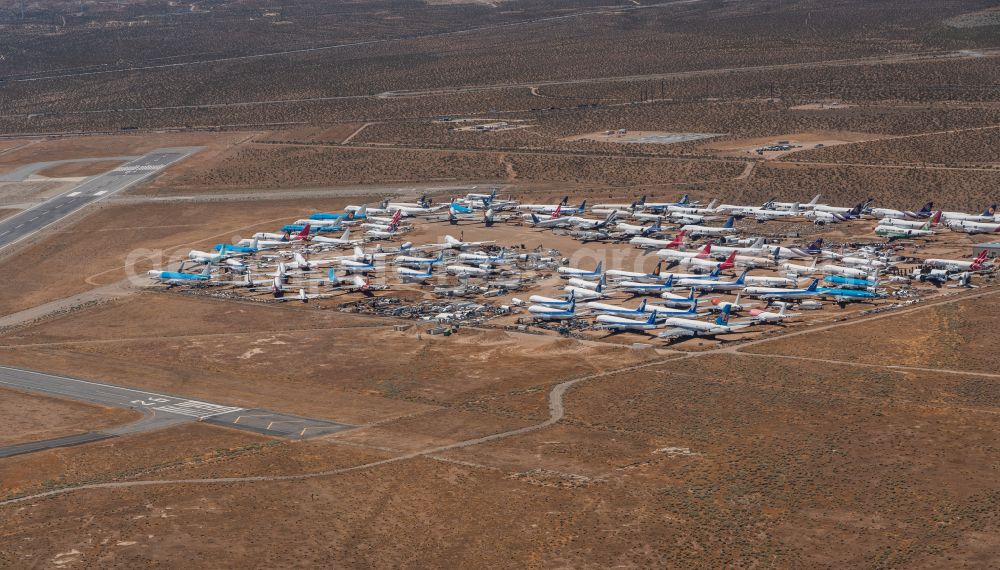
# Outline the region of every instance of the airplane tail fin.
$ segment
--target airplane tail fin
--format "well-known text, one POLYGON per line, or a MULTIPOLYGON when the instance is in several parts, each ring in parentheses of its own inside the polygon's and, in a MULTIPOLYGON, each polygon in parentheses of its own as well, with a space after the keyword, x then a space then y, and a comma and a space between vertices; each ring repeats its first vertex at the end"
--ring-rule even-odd
POLYGON ((702 258, 708 256, 711 252, 712 241, 710 239, 704 246, 697 256, 702 258))
POLYGON ((564 196, 559 203, 559 205, 567 205, 568 203, 569 196, 567 195, 568 196, 564 196))
POLYGON ((684 194, 678 202, 677 204, 683 206, 687 205, 689 202, 689 196, 688 194, 684 194))
POLYGON ((295 237, 297 239, 308 239, 311 229, 311 224, 306 224, 303 228, 295 237))
POLYGON ((735 217, 730 215, 723 227, 724 228, 728 229, 734 227, 735 217))
POLYGON ((716 278, 720 275, 721 271, 719 267, 717 267, 709 274, 709 278, 716 278))
POLYGON ((540 221, 536 214, 535 213, 531 213, 530 216, 533 224, 538 224, 540 221))
POLYGON ((656 324, 657 314, 656 310, 653 310, 650 315, 646 322, 646 324, 651 325, 656 324))
POLYGON ((328 272, 328 280, 331 285, 337 285, 340 281, 338 277, 336 276, 335 269, 331 268, 328 272))
POLYGON ((744 270, 738 277, 735 282, 735 283, 739 285, 743 285, 747 274, 747 270, 744 270))
POLYGON ((716 324, 720 326, 724 326, 728 325, 730 315, 731 311, 731 305, 726 305, 723 309, 721 313, 716 320, 716 324))
POLYGON ((720 268, 727 269, 731 268, 735 266, 735 262, 736 252, 734 251, 729 254, 726 260, 719 265, 720 268))
POLYGON ((212 267, 210 263, 206 263, 202 273, 203 276, 209 276, 211 272, 211 267, 212 267))
POLYGON ((637 309, 637 312, 644 312, 647 303, 646 299, 643 299, 637 309))
POLYGON ((919 213, 925 214, 923 213, 929 214, 933 207, 934 203, 935 202, 932 201, 925 203, 922 207, 919 213))
POLYGON ((982 216, 995 216, 997 209, 997 203, 993 203, 983 211, 982 216))
POLYGON ((585 211, 587 199, 583 199, 577 209, 581 212, 585 211))
POLYGON ((673 274, 670 274, 667 279, 664 283, 664 288, 667 289, 672 288, 673 284, 674 277, 673 274))
POLYGON ((718 200, 714 198, 713 198, 706 207, 706 209, 712 209, 715 207, 718 200))
POLYGON ((692 288, 689 292, 689 294, 687 298, 687 300, 693 303, 696 303, 697 301, 695 297, 695 289, 692 288))
POLYGON ((600 275, 602 274, 603 262, 604 261, 599 261, 596 266, 594 272, 595 274, 600 275))
POLYGON ((817 205, 820 198, 821 198, 821 194, 818 194, 813 197, 811 201, 806 204, 808 206, 813 206, 817 205))
POLYGON ((806 291, 809 292, 813 292, 817 291, 819 280, 820 279, 813 279, 813 280, 807 288, 806 291))

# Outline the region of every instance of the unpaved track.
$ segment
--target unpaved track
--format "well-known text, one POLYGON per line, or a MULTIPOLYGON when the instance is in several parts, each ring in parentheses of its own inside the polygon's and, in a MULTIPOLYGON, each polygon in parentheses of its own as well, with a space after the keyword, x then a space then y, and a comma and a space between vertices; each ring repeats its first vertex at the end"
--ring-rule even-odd
POLYGON ((344 468, 315 472, 289 475, 183 479, 126 481, 78 485, 1 501, 0 506, 6 506, 70 493, 75 491, 97 489, 120 489, 145 486, 238 484, 243 483, 293 481, 332 476, 370 469, 385 465, 428 456, 451 450, 465 448, 529 433, 554 425, 565 416, 564 397, 568 390, 578 383, 683 360, 721 353, 740 354, 739 349, 776 340, 907 314, 929 308, 997 294, 1000 288, 969 294, 960 294, 897 311, 889 311, 856 319, 849 319, 828 325, 743 343, 735 347, 721 346, 707 351, 686 353, 678 351, 666 357, 634 365, 581 376, 562 382, 553 387, 549 395, 549 418, 540 423, 525 427, 417 451, 381 460, 344 468))

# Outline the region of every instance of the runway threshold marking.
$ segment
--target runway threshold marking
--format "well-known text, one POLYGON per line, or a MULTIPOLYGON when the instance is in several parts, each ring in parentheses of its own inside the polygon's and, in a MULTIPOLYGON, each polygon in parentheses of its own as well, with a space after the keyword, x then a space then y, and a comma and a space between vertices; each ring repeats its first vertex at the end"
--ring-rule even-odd
POLYGON ((99 196, 103 195, 107 193, 107 191, 103 190, 102 191, 98 191, 93 194, 93 196, 99 196))
POLYGON ((155 410, 204 419, 217 415, 241 411, 244 408, 227 406, 192 400, 187 400, 152 408, 155 410))

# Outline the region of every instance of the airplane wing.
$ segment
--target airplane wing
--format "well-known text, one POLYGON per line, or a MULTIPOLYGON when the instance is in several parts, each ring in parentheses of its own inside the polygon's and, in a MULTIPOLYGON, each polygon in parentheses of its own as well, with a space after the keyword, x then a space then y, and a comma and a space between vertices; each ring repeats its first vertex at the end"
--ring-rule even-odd
POLYGON ((673 327, 675 328, 666 329, 658 334, 657 336, 661 338, 678 338, 683 337, 694 336, 695 332, 688 329, 677 327, 673 327))

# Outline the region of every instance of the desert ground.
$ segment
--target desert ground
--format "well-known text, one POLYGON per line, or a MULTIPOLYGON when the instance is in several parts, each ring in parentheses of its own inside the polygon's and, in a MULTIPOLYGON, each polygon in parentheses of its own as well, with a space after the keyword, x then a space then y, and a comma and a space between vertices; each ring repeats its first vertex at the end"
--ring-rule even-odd
MULTIPOLYGON (((175 267, 190 253, 279 228, 312 213, 428 196, 437 205, 469 192, 491 192, 523 203, 669 201, 678 199, 758 206, 771 199, 850 206, 871 198, 877 207, 980 212, 998 199, 1000 127, 1000 20, 990 1, 568 2, 561 0, 162 3, 0 2, 0 222, 32 212, 161 148, 192 148, 192 154, 44 226, 25 225, 17 242, 0 241, 0 369, 20 369, 243 410, 262 410, 345 425, 344 430, 299 440, 203 419, 139 430, 151 413, 140 405, 118 407, 37 391, 0 386, 0 448, 98 433, 109 437, 0 456, 0 568, 484 567, 573 568, 992 568, 1000 558, 998 415, 1000 411, 995 272, 976 276, 975 289, 915 283, 889 300, 824 308, 723 338, 661 342, 655 335, 527 324, 517 312, 432 335, 433 322, 364 310, 366 303, 434 301, 430 288, 403 284, 296 303, 237 286, 203 289, 154 285, 146 272, 175 267)), ((551 250, 575 267, 611 266, 651 272, 657 257, 623 243, 594 245, 511 218, 493 226, 433 220, 388 243, 440 243, 445 235, 498 242, 516 253, 551 250)), ((742 219, 739 231, 805 243, 872 244, 874 220, 842 225, 742 219)), ((948 232, 901 246, 909 267, 930 256, 968 259, 975 245, 993 238, 948 232)), ((565 283, 552 270, 533 274, 529 290, 505 292, 489 302, 508 306, 532 294, 559 296, 565 283)), ((615 294, 611 302, 633 307, 639 299, 615 294)), ((703 303, 734 301, 732 294, 712 294, 703 303)))

